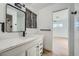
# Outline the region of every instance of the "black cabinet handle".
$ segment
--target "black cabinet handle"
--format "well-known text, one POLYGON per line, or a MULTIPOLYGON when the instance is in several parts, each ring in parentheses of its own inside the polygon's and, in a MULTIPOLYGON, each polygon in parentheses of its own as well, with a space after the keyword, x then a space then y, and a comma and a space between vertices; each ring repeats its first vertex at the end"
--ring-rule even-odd
POLYGON ((17 25, 16 23, 15 25, 17 25))
POLYGON ((39 48, 39 46, 36 47, 39 48))

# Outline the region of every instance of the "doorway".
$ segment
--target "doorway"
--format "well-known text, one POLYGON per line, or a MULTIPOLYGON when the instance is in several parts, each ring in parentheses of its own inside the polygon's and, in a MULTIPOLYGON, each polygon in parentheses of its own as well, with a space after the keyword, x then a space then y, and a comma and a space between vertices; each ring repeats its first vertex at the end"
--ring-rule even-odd
POLYGON ((68 56, 69 55, 68 51, 69 52, 68 44, 69 36, 68 29, 69 29, 68 25, 69 13, 69 9, 65 9, 61 10, 53 12, 53 55, 56 56, 68 56))

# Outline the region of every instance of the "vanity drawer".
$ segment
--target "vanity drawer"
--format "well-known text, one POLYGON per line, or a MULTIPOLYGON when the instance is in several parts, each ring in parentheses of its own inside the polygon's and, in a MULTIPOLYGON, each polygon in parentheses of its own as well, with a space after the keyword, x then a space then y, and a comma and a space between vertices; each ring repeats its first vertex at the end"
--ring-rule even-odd
POLYGON ((38 44, 37 40, 33 40, 35 41, 30 42, 27 44, 25 44, 25 48, 26 50, 32 47, 33 47, 33 46, 38 44))
POLYGON ((25 47, 23 46, 19 46, 21 47, 17 47, 6 51, 0 54, 2 56, 25 56, 25 47))

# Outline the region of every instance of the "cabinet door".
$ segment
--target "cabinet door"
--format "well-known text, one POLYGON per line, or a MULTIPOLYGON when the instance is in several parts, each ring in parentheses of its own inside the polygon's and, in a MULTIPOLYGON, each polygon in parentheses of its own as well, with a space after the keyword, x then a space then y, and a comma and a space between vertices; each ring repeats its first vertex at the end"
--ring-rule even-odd
POLYGON ((27 55, 30 56, 36 56, 36 46, 35 46, 31 47, 31 48, 27 50, 27 55))
POLYGON ((39 47, 38 46, 34 46, 30 48, 27 50, 27 56, 39 56, 39 47))

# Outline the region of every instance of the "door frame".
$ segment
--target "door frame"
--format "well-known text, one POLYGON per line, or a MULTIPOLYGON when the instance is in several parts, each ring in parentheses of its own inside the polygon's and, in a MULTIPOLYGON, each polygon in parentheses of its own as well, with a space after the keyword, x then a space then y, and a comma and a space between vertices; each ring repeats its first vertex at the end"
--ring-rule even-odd
POLYGON ((61 10, 69 9, 69 12, 68 13, 69 15, 68 20, 69 18, 68 23, 68 50, 69 48, 68 52, 69 56, 74 56, 74 15, 70 13, 74 11, 74 4, 72 3, 71 5, 66 8, 63 8, 52 12, 62 11, 61 10))

